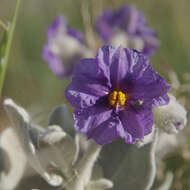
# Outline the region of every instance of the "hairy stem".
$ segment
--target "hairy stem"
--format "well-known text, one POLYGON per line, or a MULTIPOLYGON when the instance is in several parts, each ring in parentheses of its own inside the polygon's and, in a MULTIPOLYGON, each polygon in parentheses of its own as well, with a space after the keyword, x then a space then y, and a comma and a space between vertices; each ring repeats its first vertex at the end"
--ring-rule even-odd
POLYGON ((83 190, 85 187, 89 182, 91 178, 92 173, 95 162, 96 161, 101 150, 101 146, 97 145, 95 142, 91 142, 90 146, 89 146, 88 150, 85 154, 81 161, 77 164, 76 169, 77 173, 78 173, 76 177, 66 188, 68 190, 83 190))

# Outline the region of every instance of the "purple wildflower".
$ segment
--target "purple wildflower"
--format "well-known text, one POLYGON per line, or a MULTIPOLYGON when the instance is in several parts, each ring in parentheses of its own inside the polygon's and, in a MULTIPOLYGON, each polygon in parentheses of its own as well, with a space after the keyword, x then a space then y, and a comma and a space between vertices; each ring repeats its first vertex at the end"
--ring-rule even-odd
POLYGON ((142 141, 145 136, 151 133, 153 124, 153 114, 152 110, 154 107, 168 104, 169 100, 167 93, 170 87, 162 77, 156 72, 153 69, 149 63, 149 59, 142 54, 134 50, 120 47, 116 48, 111 46, 103 46, 98 52, 95 59, 84 59, 79 62, 76 69, 71 83, 66 90, 66 97, 67 99, 75 109, 74 113, 75 129, 80 132, 86 134, 88 138, 94 139, 98 144, 103 145, 111 142, 119 136, 125 139, 125 142, 130 144, 134 143, 138 140, 142 141))
POLYGON ((114 46, 118 46, 121 45, 124 47, 135 49, 142 52, 147 55, 152 55, 158 47, 159 46, 159 42, 153 30, 147 26, 146 20, 143 14, 143 13, 138 10, 133 6, 127 5, 125 5, 122 7, 117 11, 108 10, 108 9, 103 12, 101 16, 97 19, 96 27, 98 32, 100 36, 104 42, 114 46))
POLYGON ((89 51, 85 46, 83 40, 82 33, 79 32, 70 28, 67 24, 65 18, 61 16, 58 16, 54 21, 50 27, 48 28, 47 33, 48 42, 44 45, 43 52, 43 58, 49 65, 52 71, 54 72, 56 76, 61 77, 67 77, 72 75, 74 70, 75 62, 76 62, 83 57, 88 56, 89 51))

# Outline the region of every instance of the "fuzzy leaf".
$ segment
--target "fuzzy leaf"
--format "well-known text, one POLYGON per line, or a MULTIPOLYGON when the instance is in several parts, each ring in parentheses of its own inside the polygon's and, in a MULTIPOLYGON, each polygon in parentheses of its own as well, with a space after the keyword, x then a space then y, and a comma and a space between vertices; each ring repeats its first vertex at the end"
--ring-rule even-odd
POLYGON ((122 141, 118 140, 110 144, 105 146, 100 157, 100 163, 105 173, 105 177, 112 180, 114 184, 114 190, 121 190, 125 189, 134 190, 149 190, 154 180, 156 171, 155 154, 155 147, 157 139, 157 130, 155 130, 154 138, 152 142, 143 146, 143 147, 139 148, 135 145, 128 145, 122 141))
POLYGON ((88 149, 90 145, 90 142, 92 141, 87 140, 85 136, 83 134, 77 133, 75 136, 76 151, 75 158, 75 162, 81 161, 80 160, 88 149))
POLYGON ((170 101, 168 105, 162 106, 159 107, 154 110, 154 121, 156 125, 157 126, 162 129, 166 132, 170 134, 175 134, 177 133, 185 127, 187 123, 187 112, 185 108, 178 102, 174 96, 170 94, 170 101))
POLYGON ((85 189, 86 190, 100 190, 109 189, 113 187, 113 184, 110 180, 102 178, 102 179, 97 180, 95 181, 91 181, 87 186, 85 189))
POLYGON ((30 123, 30 118, 27 112, 21 107, 17 105, 10 99, 6 99, 4 102, 4 106, 9 118, 16 133, 20 141, 21 145, 30 164, 50 185, 54 186, 58 186, 63 183, 62 182, 62 178, 59 176, 54 174, 50 174, 46 169, 46 165, 49 161, 47 155, 43 157, 40 156, 40 150, 38 141, 39 137, 40 131, 31 127, 29 121, 30 123))
POLYGON ((160 160, 165 156, 170 153, 174 152, 178 148, 182 147, 186 142, 187 139, 183 133, 173 134, 169 134, 164 131, 160 129, 158 131, 158 141, 156 149, 156 157, 159 161, 160 160))
POLYGON ((153 190, 171 190, 171 187, 173 180, 174 177, 172 172, 168 172, 164 178, 164 179, 163 183, 157 188, 153 190))
POLYGON ((94 142, 92 141, 90 141, 90 144, 87 151, 84 154, 81 160, 76 164, 75 168, 77 172, 77 177, 73 178, 73 180, 66 186, 66 190, 84 190, 84 189, 89 183, 91 179, 94 166, 95 163, 99 155, 101 148, 101 147, 94 142))
POLYGON ((27 163, 27 159, 25 154, 22 148, 19 140, 13 128, 7 128, 2 131, 2 132, 0 136, 0 158, 1 162, 0 175, 0 189, 5 190, 11 190, 15 189, 15 188, 21 179, 23 175, 27 163))
POLYGON ((50 113, 49 118, 48 126, 51 125, 57 125, 63 128, 64 131, 72 136, 74 136, 75 131, 74 130, 74 121, 66 105, 64 104, 60 106, 58 106, 50 113))
POLYGON ((42 132, 40 136, 40 141, 49 145, 48 151, 49 159, 51 159, 54 164, 63 171, 64 175, 68 177, 73 174, 68 173, 70 172, 72 173, 70 170, 73 164, 76 159, 76 154, 77 148, 75 144, 73 139, 67 134, 64 132, 62 128, 56 125, 52 125, 54 126, 48 126, 43 134, 42 132))

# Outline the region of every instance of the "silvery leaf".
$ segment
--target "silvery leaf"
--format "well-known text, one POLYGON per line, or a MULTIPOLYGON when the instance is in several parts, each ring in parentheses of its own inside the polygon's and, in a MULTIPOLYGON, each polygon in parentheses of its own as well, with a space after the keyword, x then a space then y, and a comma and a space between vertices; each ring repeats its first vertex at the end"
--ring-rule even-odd
POLYGON ((109 189, 113 187, 113 185, 112 181, 111 181, 107 179, 101 178, 101 179, 93 181, 90 181, 88 185, 86 186, 85 190, 100 190, 109 189))
POLYGON ((8 128, 4 129, 0 135, 0 161, 1 165, 0 172, 0 189, 3 190, 11 190, 15 189, 15 188, 21 179, 25 170, 26 165, 27 163, 27 159, 25 154, 22 148, 19 140, 13 128, 8 128))
POLYGON ((79 172, 80 176, 80 178, 82 178, 84 182, 84 184, 88 184, 88 183, 90 180, 92 175, 92 171, 95 163, 98 157, 101 150, 101 146, 100 146, 94 142, 92 141, 90 141, 90 144, 87 151, 85 153, 83 157, 80 161, 76 167, 78 172, 79 172))
POLYGON ((74 129, 73 125, 74 127, 74 121, 66 105, 64 104, 60 106, 57 106, 50 114, 49 119, 48 126, 51 125, 57 125, 63 128, 63 129, 66 133, 72 135, 70 136, 74 136, 75 132, 74 129))
POLYGON ((88 140, 87 140, 86 136, 82 134, 78 133, 76 133, 75 138, 76 149, 75 160, 75 164, 80 160, 88 149, 90 145, 90 142, 92 141, 88 140))
POLYGON ((155 177, 156 171, 155 152, 155 148, 157 141, 157 130, 155 130, 154 136, 154 140, 150 143, 143 146, 143 147, 139 148, 135 145, 129 145, 125 143, 121 140, 117 140, 110 144, 105 146, 100 157, 100 163, 103 169, 106 178, 111 179, 114 184, 114 190, 122 190, 126 189, 133 190, 149 190, 153 183, 155 177))
POLYGON ((29 121, 30 123, 30 118, 27 112, 21 107, 17 105, 10 99, 6 99, 4 102, 4 106, 9 118, 16 133, 19 138, 21 145, 30 164, 50 185, 54 186, 58 186, 62 184, 62 178, 56 174, 52 174, 48 172, 46 167, 46 163, 48 163, 48 158, 47 156, 41 157, 40 155, 39 142, 38 142, 40 131, 36 129, 31 127, 29 121))
POLYGON ((80 160, 84 153, 88 148, 89 144, 89 141, 87 141, 85 136, 81 134, 76 134, 76 133, 73 126, 74 126, 74 121, 67 107, 68 106, 64 104, 60 106, 58 106, 50 113, 48 125, 57 125, 61 127, 67 134, 67 135, 70 134, 75 140, 76 149, 75 150, 74 163, 80 160))
POLYGON ((4 149, 3 147, 2 149, 1 140, 1 135, 0 138, 0 162, 1 160, 0 165, 0 176, 3 171, 6 175, 10 170, 11 164, 10 165, 10 160, 8 154, 4 149))
POLYGON ((173 152, 178 148, 184 144, 185 144, 186 140, 186 138, 183 133, 173 134, 169 134, 164 131, 160 129, 159 128, 158 138, 158 142, 156 148, 156 158, 160 160, 166 155, 173 152))
POLYGON ((45 131, 46 132, 41 133, 40 137, 40 141, 49 145, 48 151, 49 159, 53 161, 51 162, 54 163, 57 168, 61 169, 65 176, 66 175, 68 177, 73 174, 70 174, 72 166, 75 160, 76 152, 77 149, 73 139, 67 134, 64 132, 62 128, 56 125, 51 125, 53 126, 48 126, 45 131))
POLYGON ((173 173, 172 172, 168 172, 165 177, 164 182, 160 185, 161 186, 155 189, 156 190, 171 190, 171 187, 173 179, 173 173))
POLYGON ((178 102, 174 96, 170 94, 170 101, 168 105, 162 106, 155 108, 154 113, 154 121, 157 126, 165 131, 165 132, 175 134, 177 133, 184 128, 187 122, 187 112, 185 108, 178 102))
POLYGON ((138 148, 140 148, 145 145, 152 142, 154 140, 155 134, 154 136, 155 129, 155 125, 153 125, 152 130, 153 131, 149 134, 145 136, 143 141, 138 141, 136 144, 138 148))
POLYGON ((80 161, 77 163, 75 167, 74 167, 76 172, 77 172, 73 179, 66 186, 66 190, 84 190, 84 189, 89 183, 91 179, 94 166, 95 163, 99 155, 101 148, 101 146, 97 145, 95 142, 91 141, 90 142, 88 149, 84 154, 80 161))

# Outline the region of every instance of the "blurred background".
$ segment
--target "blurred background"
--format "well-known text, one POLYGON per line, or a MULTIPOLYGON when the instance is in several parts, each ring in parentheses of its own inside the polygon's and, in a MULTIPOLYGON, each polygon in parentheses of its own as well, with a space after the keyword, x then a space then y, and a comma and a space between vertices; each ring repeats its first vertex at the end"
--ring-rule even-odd
MULTIPOLYGON (((42 59, 41 55, 43 46, 46 41, 46 30, 52 22, 56 16, 62 14, 66 16, 70 25, 74 28, 85 32, 81 11, 83 3, 88 5, 92 23, 101 12, 103 8, 108 7, 116 8, 125 3, 134 3, 139 9, 143 11, 146 16, 147 20, 149 26, 155 29, 161 41, 161 46, 158 52, 152 58, 151 62, 156 70, 157 68, 166 78, 168 73, 167 71, 168 67, 172 67, 182 81, 183 79, 183 74, 190 71, 190 26, 189 22, 190 14, 190 0, 158 0, 160 1, 152 0, 124 0, 54 0, 34 0, 30 1, 22 1, 19 15, 11 51, 5 83, 4 87, 3 96, 12 98, 24 106, 29 107, 35 104, 48 107, 57 104, 64 103, 64 92, 65 86, 68 82, 56 78, 47 65, 42 59)), ((10 21, 14 11, 16 1, 12 0, 0 0, 0 18, 5 22, 10 21)))
MULTIPOLYGON (((69 81, 56 78, 49 68, 47 63, 44 62, 41 55, 43 46, 46 41, 46 30, 57 15, 66 15, 69 24, 74 28, 86 33, 82 15, 83 6, 89 9, 89 19, 92 26, 96 18, 102 11, 106 7, 116 8, 125 3, 131 3, 144 12, 149 26, 155 29, 161 41, 161 46, 157 53, 152 57, 151 63, 155 69, 159 71, 163 76, 167 78, 168 82, 172 83, 172 78, 174 83, 174 90, 181 89, 181 84, 185 89, 179 90, 176 94, 185 105, 186 108, 189 109, 189 105, 188 101, 190 89, 189 85, 190 77, 190 26, 189 22, 190 16, 190 1, 188 0, 115 0, 26 0, 22 0, 21 7, 12 45, 4 87, 3 94, 3 98, 7 97, 11 98, 24 107, 31 111, 32 117, 37 121, 41 115, 46 115, 55 105, 65 103, 64 90, 69 81), (176 80, 176 75, 179 80, 176 80)), ((186 162, 176 152, 176 155, 166 159, 167 165, 177 172, 180 167, 188 171, 183 173, 182 176, 174 176, 182 181, 176 181, 172 188, 178 190, 190 190, 190 162, 186 162)), ((11 20, 16 4, 16 0, 0 0, 0 19, 6 23, 11 20)), ((1 108, 0 115, 1 124, 0 128, 6 127, 7 122, 5 115, 1 108)), ((0 39, 2 36, 2 32, 0 27, 0 39)), ((188 126, 187 128, 187 134, 189 134, 188 126)))

